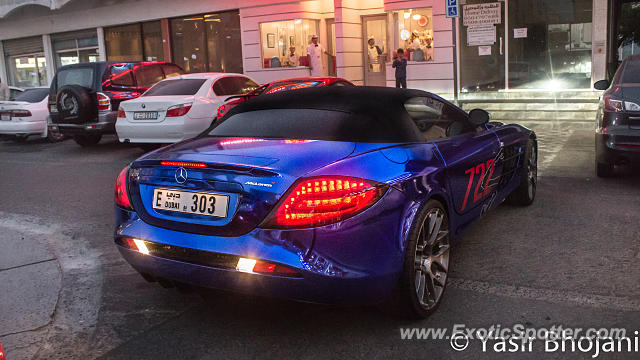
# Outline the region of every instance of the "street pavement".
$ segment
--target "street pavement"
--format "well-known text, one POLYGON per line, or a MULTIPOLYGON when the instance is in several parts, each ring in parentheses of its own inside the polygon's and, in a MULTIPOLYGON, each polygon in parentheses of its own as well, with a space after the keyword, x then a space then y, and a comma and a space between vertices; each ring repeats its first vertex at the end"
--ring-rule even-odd
POLYGON ((143 153, 135 147, 118 144, 114 138, 105 138, 96 148, 81 148, 72 141, 50 144, 39 139, 20 144, 0 140, 0 340, 8 359, 120 359, 304 358, 315 359, 338 358, 386 359, 393 358, 475 359, 482 358, 552 359, 593 358, 639 358, 640 352, 599 353, 566 347, 565 351, 545 352, 544 341, 535 342, 508 354, 493 347, 492 341, 471 340, 465 350, 455 351, 448 340, 402 340, 401 328, 445 328, 450 332, 457 323, 471 328, 510 327, 517 324, 536 329, 560 325, 566 328, 626 328, 628 337, 637 342, 640 325, 640 172, 623 168, 619 177, 604 180, 594 176, 594 146, 592 130, 557 127, 537 129, 540 143, 540 176, 536 203, 524 209, 503 204, 465 232, 453 248, 450 282, 442 305, 431 318, 421 321, 399 320, 389 308, 377 306, 355 307, 316 305, 243 296, 210 291, 203 297, 147 283, 123 261, 113 244, 113 184, 120 169, 143 153))

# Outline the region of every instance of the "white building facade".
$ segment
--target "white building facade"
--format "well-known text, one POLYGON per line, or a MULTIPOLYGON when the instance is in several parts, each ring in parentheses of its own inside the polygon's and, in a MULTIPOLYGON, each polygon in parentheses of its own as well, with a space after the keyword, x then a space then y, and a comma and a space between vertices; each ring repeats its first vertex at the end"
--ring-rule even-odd
POLYGON ((48 85, 58 67, 71 63, 89 61, 167 61, 176 63, 189 72, 214 71, 242 72, 262 83, 290 77, 308 76, 310 72, 306 62, 306 50, 312 34, 318 34, 320 43, 330 55, 323 55, 324 73, 345 78, 358 85, 396 86, 392 62, 401 48, 407 61, 407 87, 427 90, 451 98, 471 93, 514 92, 526 90, 591 90, 594 82, 604 78, 607 58, 607 0, 459 0, 460 18, 448 18, 445 13, 445 0, 321 0, 299 1, 277 0, 180 0, 0 0, 0 77, 11 85, 22 87, 48 85), (290 64, 288 60, 291 49, 300 58, 299 63, 290 64))

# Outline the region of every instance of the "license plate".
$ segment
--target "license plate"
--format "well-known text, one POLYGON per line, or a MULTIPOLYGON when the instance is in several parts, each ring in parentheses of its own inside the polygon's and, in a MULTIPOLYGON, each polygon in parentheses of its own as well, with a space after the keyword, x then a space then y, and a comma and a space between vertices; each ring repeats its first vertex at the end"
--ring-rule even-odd
POLYGON ((134 112, 134 120, 154 120, 158 118, 158 112, 134 112))
POLYGON ((5 121, 9 121, 11 120, 11 116, 10 113, 4 113, 0 114, 0 120, 5 121))
POLYGON ((208 193, 202 193, 159 188, 154 190, 153 201, 153 209, 184 213, 202 215, 214 217, 226 217, 227 215, 229 200, 229 196, 225 195, 208 193))

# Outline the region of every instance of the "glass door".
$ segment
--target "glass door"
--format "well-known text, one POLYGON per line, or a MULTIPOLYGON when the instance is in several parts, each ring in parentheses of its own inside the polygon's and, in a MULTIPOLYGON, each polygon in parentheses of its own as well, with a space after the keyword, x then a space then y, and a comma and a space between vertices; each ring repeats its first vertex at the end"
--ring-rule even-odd
POLYGON ((505 69, 506 40, 505 35, 505 1, 500 2, 484 0, 467 0, 466 4, 461 7, 460 32, 460 88, 462 93, 469 93, 487 91, 498 91, 506 88, 505 69))
POLYGON ((327 41, 327 51, 331 53, 328 60, 328 72, 329 76, 337 76, 336 67, 336 61, 335 54, 336 56, 335 33, 335 19, 326 19, 327 41))
POLYGON ((386 86, 385 62, 388 53, 387 38, 387 15, 377 15, 375 16, 363 16, 363 27, 364 71, 365 75, 364 80, 366 86, 386 86))

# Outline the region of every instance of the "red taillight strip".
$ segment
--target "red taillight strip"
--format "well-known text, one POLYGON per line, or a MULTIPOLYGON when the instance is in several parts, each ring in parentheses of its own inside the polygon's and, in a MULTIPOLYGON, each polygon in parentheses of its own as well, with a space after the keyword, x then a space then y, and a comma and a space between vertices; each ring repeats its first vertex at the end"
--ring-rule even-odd
POLYGON ((204 168, 208 166, 204 163, 188 162, 174 161, 161 161, 160 165, 166 166, 187 167, 193 167, 204 168))
POLYGON ((617 144, 616 146, 621 148, 632 149, 640 149, 640 145, 624 144, 617 144))

